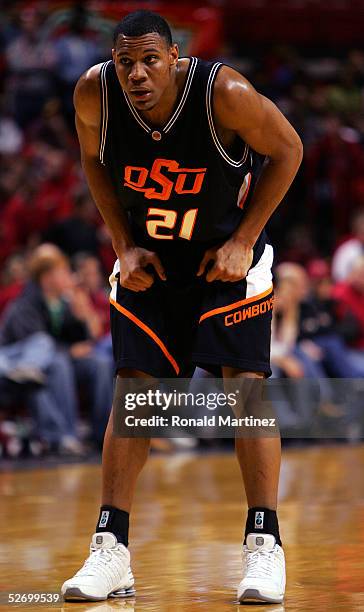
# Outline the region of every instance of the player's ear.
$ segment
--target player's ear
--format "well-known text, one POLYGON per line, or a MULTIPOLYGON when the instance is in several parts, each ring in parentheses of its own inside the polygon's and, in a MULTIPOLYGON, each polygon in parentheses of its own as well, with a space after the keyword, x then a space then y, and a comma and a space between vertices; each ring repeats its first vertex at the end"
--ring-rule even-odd
POLYGON ((116 63, 116 51, 113 47, 112 52, 112 58, 114 63, 116 63))
POLYGON ((178 44, 172 44, 170 47, 169 53, 170 55, 170 65, 176 65, 178 60, 179 54, 178 44))

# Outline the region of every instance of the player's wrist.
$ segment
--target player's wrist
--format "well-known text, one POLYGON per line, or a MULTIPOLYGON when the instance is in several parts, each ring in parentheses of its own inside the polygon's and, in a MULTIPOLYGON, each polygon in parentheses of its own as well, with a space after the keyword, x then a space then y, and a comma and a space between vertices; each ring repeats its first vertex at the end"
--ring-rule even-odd
POLYGON ((241 234, 237 232, 231 236, 231 240, 236 243, 240 245, 238 246, 249 248, 247 249, 251 249, 253 248, 256 241, 257 240, 251 237, 252 236, 248 236, 245 234, 241 234))
POLYGON ((130 238, 123 240, 117 239, 119 240, 113 240, 112 242, 113 248, 118 258, 125 256, 126 252, 132 249, 136 246, 133 240, 130 238))

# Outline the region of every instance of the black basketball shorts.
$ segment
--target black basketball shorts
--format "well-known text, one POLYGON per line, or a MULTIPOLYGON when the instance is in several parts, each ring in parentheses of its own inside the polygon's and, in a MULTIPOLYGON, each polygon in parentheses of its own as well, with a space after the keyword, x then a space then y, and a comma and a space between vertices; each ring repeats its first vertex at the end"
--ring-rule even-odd
POLYGON ((271 375, 270 362, 270 347, 273 294, 271 266, 273 261, 273 247, 267 244, 263 253, 256 265, 250 269, 245 280, 233 283, 217 281, 209 283, 203 278, 194 276, 183 282, 155 281, 151 288, 143 292, 134 292, 120 286, 119 279, 119 261, 117 260, 110 278, 111 328, 116 371, 122 368, 133 368, 156 377, 190 376, 195 366, 199 366, 221 377, 221 366, 229 366, 246 371, 263 372, 267 377, 271 375))

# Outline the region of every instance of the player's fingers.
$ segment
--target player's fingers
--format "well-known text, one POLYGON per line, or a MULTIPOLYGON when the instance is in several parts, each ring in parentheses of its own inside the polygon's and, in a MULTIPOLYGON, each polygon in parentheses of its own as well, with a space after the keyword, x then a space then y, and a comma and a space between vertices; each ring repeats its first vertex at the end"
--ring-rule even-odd
POLYGON ((145 286, 132 283, 129 283, 125 288, 135 292, 142 292, 147 290, 147 286, 146 288, 145 286))
POLYGON ((234 276, 230 277, 224 280, 227 280, 229 282, 235 283, 239 282, 244 279, 238 277, 240 278, 238 278, 234 276))
POLYGON ((206 280, 207 282, 211 282, 217 280, 221 280, 223 276, 223 270, 215 263, 213 267, 209 270, 206 276, 206 280))
POLYGON ((215 253, 210 250, 207 250, 200 264, 197 274, 197 276, 201 276, 205 271, 205 269, 209 261, 214 260, 215 253))
POLYGON ((153 275, 149 273, 142 269, 138 269, 133 273, 131 281, 134 282, 141 283, 145 288, 149 288, 153 283, 154 279, 153 275))
POLYGON ((225 277, 220 280, 231 282, 237 282, 241 281, 244 277, 244 275, 230 274, 229 275, 225 275, 223 276, 225 277))
POLYGON ((158 255, 154 254, 150 257, 149 263, 155 268, 155 269, 160 279, 164 281, 166 280, 166 276, 165 271, 158 255))
POLYGON ((143 281, 139 280, 135 278, 129 278, 122 281, 120 281, 121 286, 127 289, 134 291, 143 291, 147 289, 148 288, 143 281))
POLYGON ((224 274, 223 274, 216 280, 221 280, 223 282, 234 282, 236 280, 233 276, 224 274))

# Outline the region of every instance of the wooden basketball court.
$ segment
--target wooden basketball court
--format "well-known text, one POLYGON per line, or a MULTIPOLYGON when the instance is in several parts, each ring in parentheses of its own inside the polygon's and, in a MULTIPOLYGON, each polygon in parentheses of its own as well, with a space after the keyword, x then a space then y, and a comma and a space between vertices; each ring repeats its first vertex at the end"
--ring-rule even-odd
MULTIPOLYGON (((124 610, 139 612, 226 611, 243 609, 235 601, 235 588, 241 576, 240 546, 245 515, 245 504, 239 469, 233 453, 215 454, 177 454, 170 456, 152 456, 140 478, 131 525, 130 544, 137 592, 135 599, 90 603, 66 603, 54 605, 2 605, 0 609, 9 610, 18 607, 29 610, 49 610, 100 611, 124 610)), ((287 593, 284 605, 248 605, 249 611, 266 609, 270 611, 364 611, 364 447, 329 446, 284 450, 280 492, 280 526, 287 562, 287 593)), ((99 504, 100 467, 96 465, 73 465, 44 469, 9 472, 0 474, 1 503, 1 592, 59 592, 61 583, 78 569, 87 555, 90 537, 94 530, 99 504)))

